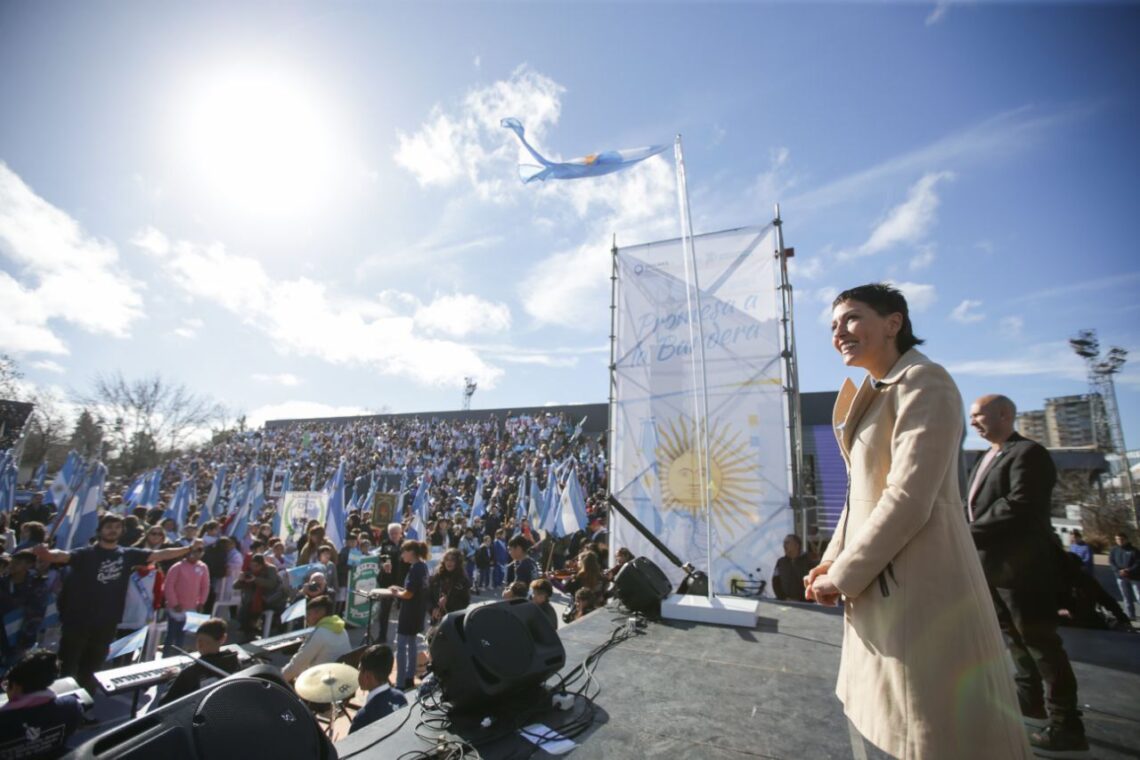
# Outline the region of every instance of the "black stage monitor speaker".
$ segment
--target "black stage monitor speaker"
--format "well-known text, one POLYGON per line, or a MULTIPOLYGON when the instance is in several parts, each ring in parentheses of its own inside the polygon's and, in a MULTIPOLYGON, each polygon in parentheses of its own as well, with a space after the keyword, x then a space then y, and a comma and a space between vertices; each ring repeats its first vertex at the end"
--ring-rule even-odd
POLYGON ((262 665, 249 668, 152 712, 114 728, 83 744, 68 756, 69 760, 214 760, 221 758, 311 758, 315 760, 336 760, 336 752, 308 709, 282 679, 278 669, 262 665))
POLYGON ((565 650, 555 629, 537 605, 525 599, 510 599, 486 604, 450 613, 443 618, 430 644, 432 670, 440 684, 445 699, 457 710, 486 706, 496 698, 540 684, 564 666, 565 650))
POLYGON ((654 617, 660 615, 660 603, 672 593, 672 586, 668 578, 658 566, 646 557, 637 557, 622 565, 614 579, 614 585, 618 598, 622 604, 630 610, 654 617))

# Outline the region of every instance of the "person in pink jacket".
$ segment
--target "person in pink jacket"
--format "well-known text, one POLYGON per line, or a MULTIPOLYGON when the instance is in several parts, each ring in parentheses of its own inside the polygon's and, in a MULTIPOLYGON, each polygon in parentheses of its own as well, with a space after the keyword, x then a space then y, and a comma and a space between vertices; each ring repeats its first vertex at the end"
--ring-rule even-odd
POLYGON ((175 655, 174 646, 181 647, 183 642, 187 611, 198 611, 205 602, 209 593, 209 572, 206 565, 201 561, 203 551, 200 545, 195 548, 182 560, 173 565, 166 576, 164 588, 168 623, 167 633, 162 656, 167 657, 175 655))

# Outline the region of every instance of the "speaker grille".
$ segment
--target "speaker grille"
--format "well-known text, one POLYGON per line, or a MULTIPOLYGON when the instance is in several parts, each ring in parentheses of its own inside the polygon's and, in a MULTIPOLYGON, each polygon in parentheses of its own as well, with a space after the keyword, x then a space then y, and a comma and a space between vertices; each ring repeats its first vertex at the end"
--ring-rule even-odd
POLYGON ((465 631, 469 650, 482 666, 502 679, 510 680, 528 673, 533 666, 535 651, 534 642, 526 623, 502 606, 488 606, 472 611, 467 617, 465 631))
POLYGON ((322 753, 322 742, 314 719, 295 696, 279 686, 260 680, 249 679, 223 683, 208 694, 199 705, 193 719, 193 731, 200 758, 243 757, 298 757, 319 758, 322 753))

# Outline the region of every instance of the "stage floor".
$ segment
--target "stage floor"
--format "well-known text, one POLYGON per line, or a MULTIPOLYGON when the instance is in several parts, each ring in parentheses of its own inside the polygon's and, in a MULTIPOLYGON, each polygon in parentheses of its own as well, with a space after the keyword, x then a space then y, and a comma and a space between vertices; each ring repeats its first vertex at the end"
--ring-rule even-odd
MULTIPOLYGON (((641 634, 618 644, 602 657, 593 671, 600 691, 594 700, 597 710, 593 725, 578 738, 574 758, 785 758, 792 760, 857 757, 834 689, 842 634, 840 613, 815 606, 763 601, 758 627, 748 630, 678 622, 650 623, 641 634)), ((1090 745, 1088 753, 1066 753, 1063 757, 1140 758, 1140 634, 1062 629, 1078 680, 1090 745)), ((399 757, 403 752, 430 750, 436 729, 421 723, 422 711, 416 707, 396 714, 336 743, 339 757, 399 757)), ((558 631, 567 650, 566 673, 627 620, 611 606, 558 631)), ((525 757, 529 747, 503 718, 487 729, 474 725, 456 730, 455 734, 477 745, 482 758, 525 757)), ((531 719, 556 728, 582 714, 581 699, 569 713, 550 710, 531 719)), ((549 756, 540 749, 534 757, 549 756)))

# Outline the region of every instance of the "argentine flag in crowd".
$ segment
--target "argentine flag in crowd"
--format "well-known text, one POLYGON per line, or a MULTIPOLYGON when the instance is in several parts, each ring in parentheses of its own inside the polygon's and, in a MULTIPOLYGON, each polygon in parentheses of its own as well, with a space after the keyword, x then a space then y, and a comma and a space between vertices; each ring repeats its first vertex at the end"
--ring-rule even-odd
POLYGON ((483 476, 481 471, 475 485, 475 491, 474 500, 471 511, 471 519, 482 517, 486 514, 486 507, 483 495, 483 476))
POLYGON ((144 486, 142 497, 141 505, 149 510, 155 508, 159 502, 163 469, 159 466, 150 472, 144 486))
POLYGON ((113 642, 110 646, 107 659, 114 659, 121 656, 132 654, 142 648, 145 643, 148 631, 148 626, 144 625, 143 627, 113 642))
POLYGON ((279 535, 281 531, 282 510, 284 505, 285 495, 291 491, 291 469, 287 467, 282 481, 281 494, 281 501, 273 511, 272 524, 273 535, 279 535))
POLYGON ((99 505, 101 504, 107 469, 101 462, 97 462, 90 470, 90 474, 86 482, 76 495, 75 504, 66 529, 62 529, 57 534, 60 548, 67 550, 87 545, 89 539, 95 536, 97 530, 99 505))
POLYGON ((223 464, 218 467, 204 506, 200 511, 199 520, 199 525, 203 524, 207 521, 215 517, 218 501, 223 491, 227 469, 227 465, 223 464))
POLYGON ((46 459, 39 466, 36 470, 33 477, 34 485, 34 489, 41 492, 44 488, 47 469, 46 459))
POLYGON ((0 454, 0 513, 12 511, 15 501, 15 490, 17 478, 17 471, 12 450, 8 450, 0 454))
POLYGON ((63 510, 68 499, 79 486, 83 472, 82 459, 76 451, 72 450, 68 454, 64 464, 54 478, 45 500, 56 505, 59 510, 63 510))
POLYGON ((339 551, 344 545, 346 522, 344 473, 345 463, 342 458, 333 477, 325 487, 325 491, 328 495, 328 509, 326 519, 325 531, 327 540, 339 551))
POLYGON ((543 494, 538 484, 537 478, 533 476, 529 476, 529 503, 527 515, 531 525, 535 528, 541 530, 544 516, 545 515, 543 494))
POLYGON ((191 481, 183 477, 178 486, 172 499, 171 503, 165 512, 165 516, 172 517, 179 528, 184 526, 188 513, 191 497, 191 481))
POLYGON ((428 494, 430 479, 430 475, 426 470, 421 476, 421 481, 412 505, 412 520, 409 532, 418 540, 426 540, 427 536, 426 524, 428 515, 428 494))
POLYGON ((535 150, 526 139, 524 127, 517 118, 509 117, 501 120, 501 126, 514 131, 522 145, 538 164, 520 163, 519 168, 520 177, 527 183, 549 179, 573 179, 600 176, 625 169, 662 152, 669 148, 669 144, 657 145, 625 150, 609 150, 562 162, 550 161, 535 150))
POLYGON ((260 467, 256 466, 249 470, 239 492, 234 499, 236 506, 236 513, 228 528, 227 535, 233 537, 240 542, 245 537, 250 516, 250 511, 252 499, 250 497, 254 490, 254 480, 260 467))
POLYGON ((560 501, 561 505, 560 513, 563 535, 570 535, 584 529, 588 526, 585 497, 581 487, 576 464, 570 468, 570 473, 565 487, 562 492, 560 501))

